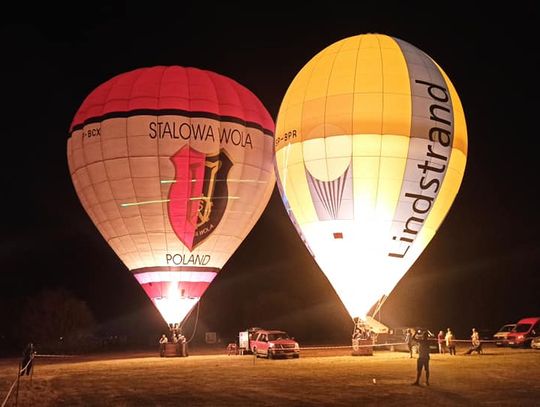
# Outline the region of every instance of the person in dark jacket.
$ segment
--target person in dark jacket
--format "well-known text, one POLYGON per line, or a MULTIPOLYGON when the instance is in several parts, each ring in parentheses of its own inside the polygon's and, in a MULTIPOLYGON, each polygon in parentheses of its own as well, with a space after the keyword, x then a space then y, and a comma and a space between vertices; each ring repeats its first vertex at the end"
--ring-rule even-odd
POLYGON ((429 348, 429 344, 428 333, 429 332, 425 331, 420 334, 417 334, 415 337, 418 343, 419 355, 417 361, 417 372, 416 381, 411 384, 416 385, 420 385, 420 380, 422 372, 422 368, 425 372, 425 382, 429 387, 429 380, 430 376, 429 363, 430 359, 429 348))
POLYGON ((35 355, 35 351, 34 346, 32 342, 30 342, 26 347, 23 352, 22 366, 21 367, 20 376, 26 375, 30 375, 32 368, 33 363, 33 359, 35 355))

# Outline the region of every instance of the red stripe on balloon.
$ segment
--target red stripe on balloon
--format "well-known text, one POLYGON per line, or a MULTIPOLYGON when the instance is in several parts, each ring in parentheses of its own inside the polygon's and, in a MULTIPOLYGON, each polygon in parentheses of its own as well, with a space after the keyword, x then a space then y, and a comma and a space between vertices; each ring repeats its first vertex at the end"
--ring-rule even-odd
POLYGON ((126 112, 143 109, 150 110, 161 110, 174 109, 195 112, 205 112, 221 116, 228 116, 255 123, 273 132, 274 124, 272 119, 258 98, 248 89, 231 79, 213 72, 195 68, 175 66, 157 66, 144 68, 121 74, 102 84, 89 94, 77 112, 71 124, 70 131, 75 127, 82 124, 89 119, 106 115, 111 113, 126 112))

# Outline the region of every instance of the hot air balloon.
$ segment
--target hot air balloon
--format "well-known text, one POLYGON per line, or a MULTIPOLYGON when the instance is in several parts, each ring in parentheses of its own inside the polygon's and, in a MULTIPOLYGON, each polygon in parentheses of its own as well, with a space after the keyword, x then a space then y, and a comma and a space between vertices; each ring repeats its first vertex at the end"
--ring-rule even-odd
POLYGON ((104 238, 134 276, 168 324, 181 323, 252 228, 268 203, 275 181, 273 162, 273 121, 260 100, 248 89, 231 79, 211 71, 175 66, 155 66, 121 74, 96 87, 83 102, 72 121, 67 147, 69 169, 76 192, 84 208, 104 238))
POLYGON ((409 269, 431 240, 448 212, 460 186, 465 170, 467 151, 467 135, 464 114, 456 90, 443 70, 425 53, 403 40, 379 34, 366 34, 343 39, 327 47, 311 59, 299 72, 290 85, 281 104, 276 124, 275 142, 276 168, 280 193, 297 229, 352 318, 365 321, 373 317, 395 286, 409 269))

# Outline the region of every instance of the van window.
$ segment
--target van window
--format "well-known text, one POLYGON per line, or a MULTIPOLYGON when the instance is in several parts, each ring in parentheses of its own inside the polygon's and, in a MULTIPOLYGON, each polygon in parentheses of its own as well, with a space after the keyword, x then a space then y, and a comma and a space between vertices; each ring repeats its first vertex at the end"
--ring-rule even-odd
POLYGON ((532 324, 517 324, 517 325, 514 330, 514 332, 521 332, 519 333, 528 332, 530 329, 532 324))
POLYGON ((500 332, 508 332, 512 331, 512 330, 514 327, 514 325, 507 325, 503 326, 500 330, 500 332))

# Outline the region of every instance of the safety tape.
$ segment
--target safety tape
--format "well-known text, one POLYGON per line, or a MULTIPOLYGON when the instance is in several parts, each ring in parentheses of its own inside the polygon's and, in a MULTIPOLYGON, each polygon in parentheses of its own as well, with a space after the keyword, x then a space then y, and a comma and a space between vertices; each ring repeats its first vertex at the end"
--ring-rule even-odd
POLYGON ((306 347, 302 347, 299 349, 304 350, 315 350, 336 349, 350 349, 354 347, 382 347, 400 345, 405 345, 404 341, 399 343, 380 343, 372 344, 356 345, 338 346, 334 346, 306 347))
MULTIPOLYGON (((356 345, 336 346, 328 346, 300 347, 301 350, 316 350, 337 349, 349 349, 353 347, 355 348, 360 347, 382 347, 402 345, 406 345, 406 342, 398 342, 396 343, 381 343, 356 345)), ((481 344, 486 343, 494 343, 498 341, 493 340, 481 340, 481 344)), ((471 340, 454 340, 454 342, 471 343, 471 340)))
POLYGON ((13 390, 18 380, 21 375, 31 363, 35 356, 36 355, 32 355, 30 359, 24 367, 18 371, 17 379, 15 379, 10 388, 5 398, 0 407, 5 407, 7 402, 8 401, 13 390))

